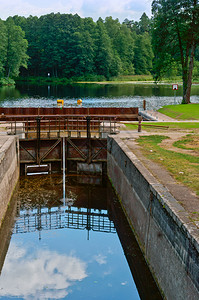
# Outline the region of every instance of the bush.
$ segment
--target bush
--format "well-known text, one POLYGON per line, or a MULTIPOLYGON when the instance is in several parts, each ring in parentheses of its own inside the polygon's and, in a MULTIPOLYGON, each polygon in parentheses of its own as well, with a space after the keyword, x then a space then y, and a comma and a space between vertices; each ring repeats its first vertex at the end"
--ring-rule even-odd
POLYGON ((0 86, 3 86, 8 85, 6 86, 11 85, 15 85, 15 81, 13 79, 9 78, 0 78, 0 86))

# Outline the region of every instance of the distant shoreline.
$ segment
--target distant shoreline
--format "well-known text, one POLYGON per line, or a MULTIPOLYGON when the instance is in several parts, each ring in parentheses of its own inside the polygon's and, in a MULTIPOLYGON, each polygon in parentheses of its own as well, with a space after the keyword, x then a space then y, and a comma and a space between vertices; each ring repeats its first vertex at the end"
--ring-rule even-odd
MULTIPOLYGON (((15 82, 13 79, 13 84, 19 84, 42 85, 63 85, 84 84, 88 84, 109 85, 122 85, 126 84, 143 85, 168 85, 177 84, 181 87, 183 85, 182 81, 179 77, 175 79, 165 79, 161 81, 157 82, 153 81, 150 75, 147 81, 147 77, 140 76, 135 76, 135 79, 132 75, 127 78, 117 78, 109 81, 107 80, 82 80, 79 78, 70 78, 72 79, 53 77, 21 77, 15 78, 15 82)), ((192 85, 199 85, 199 80, 194 80, 196 81, 193 81, 192 85)), ((7 84, 3 84, 0 86, 7 86, 11 83, 9 82, 7 84)))

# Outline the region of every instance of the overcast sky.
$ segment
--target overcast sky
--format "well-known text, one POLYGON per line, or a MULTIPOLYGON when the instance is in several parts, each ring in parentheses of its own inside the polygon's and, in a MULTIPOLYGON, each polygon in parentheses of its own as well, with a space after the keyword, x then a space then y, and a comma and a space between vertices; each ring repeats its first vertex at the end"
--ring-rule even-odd
POLYGON ((126 17, 130 20, 139 20, 144 11, 150 18, 151 14, 151 0, 56 0, 0 0, 0 18, 4 20, 9 16, 13 16, 16 15, 28 17, 30 15, 39 16, 53 12, 67 13, 78 14, 82 17, 92 17, 95 21, 101 16, 104 20, 106 16, 112 16, 114 19, 117 18, 122 22, 126 17))

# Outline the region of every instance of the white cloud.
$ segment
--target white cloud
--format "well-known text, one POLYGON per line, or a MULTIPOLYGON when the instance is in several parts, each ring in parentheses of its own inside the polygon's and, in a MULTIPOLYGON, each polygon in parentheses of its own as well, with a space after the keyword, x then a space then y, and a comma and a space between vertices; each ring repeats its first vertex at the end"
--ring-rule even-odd
POLYGON ((101 254, 96 255, 94 257, 94 259, 98 264, 103 265, 101 264, 106 264, 107 263, 106 259, 107 257, 101 254))
POLYGON ((122 0, 124 1, 118 0, 102 0, 97 2, 92 0, 88 0, 84 2, 84 7, 93 15, 104 18, 107 16, 113 16, 113 18, 119 18, 122 22, 125 18, 134 19, 140 18, 141 15, 146 9, 148 13, 148 11, 150 6, 150 1, 148 6, 147 0, 140 0, 139 2, 136 0, 122 0))
POLYGON ((44 1, 36 0, 0 0, 0 18, 5 19, 9 16, 18 15, 27 16, 31 15, 35 15, 39 16, 53 12, 67 13, 78 14, 82 17, 92 17, 95 21, 100 17, 104 18, 107 16, 113 16, 114 19, 118 17, 121 22, 126 18, 133 20, 138 20, 141 16, 143 12, 146 12, 149 17, 150 15, 151 0, 140 0, 139 2, 136 0, 103 0, 99 1, 93 0, 61 0, 57 1, 53 0, 42 0, 44 1))
POLYGON ((59 299, 65 297, 70 292, 69 287, 76 281, 80 281, 87 277, 86 270, 86 265, 83 261, 76 257, 71 255, 63 255, 46 250, 40 250, 33 255, 28 250, 21 247, 12 246, 7 255, 3 270, 0 279, 0 297, 7 296, 23 297, 26 299, 39 299, 42 294, 42 299, 59 299))
POLYGON ((124 286, 128 284, 128 282, 126 280, 125 282, 121 282, 121 285, 124 286))

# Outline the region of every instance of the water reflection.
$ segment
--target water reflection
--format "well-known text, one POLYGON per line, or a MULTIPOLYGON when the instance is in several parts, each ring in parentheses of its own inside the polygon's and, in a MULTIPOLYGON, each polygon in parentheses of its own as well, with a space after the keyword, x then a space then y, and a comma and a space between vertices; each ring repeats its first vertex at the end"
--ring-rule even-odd
MULTIPOLYGON (((147 268, 144 260, 129 228, 118 201, 111 188, 102 178, 92 179, 93 185, 88 185, 89 177, 70 176, 66 178, 66 205, 63 207, 62 196, 62 177, 58 175, 47 176, 23 177, 20 181, 20 185, 16 194, 12 212, 12 220, 9 227, 14 229, 10 245, 1 249, 5 253, 1 257, 1 262, 5 259, 0 279, 0 299, 6 299, 17 298, 26 299, 131 299, 162 299, 147 268), (18 216, 13 228, 13 220, 16 211, 18 216), (133 274, 137 287, 133 281, 131 273, 133 274), (117 229, 118 236, 115 234, 117 229), (121 243, 123 248, 122 252, 121 243)), ((1 231, 0 238, 3 236, 1 231)))
POLYGON ((45 177, 40 181, 37 177, 33 177, 30 181, 28 177, 21 178, 21 186, 18 192, 20 199, 20 211, 14 227, 13 233, 23 233, 46 230, 50 230, 66 228, 83 230, 86 229, 89 233, 90 229, 94 231, 116 233, 114 226, 113 221, 109 220, 109 216, 107 211, 106 196, 106 187, 103 186, 101 178, 96 177, 94 182, 94 178, 73 176, 67 178, 66 198, 63 204, 62 191, 62 180, 59 175, 57 176, 52 176, 45 177), (89 185, 85 190, 85 184, 88 185, 88 178, 96 185, 89 185), (34 189, 35 185, 38 189, 34 189), (97 197, 96 193, 100 193, 97 197))
POLYGON ((0 297, 20 297, 32 299, 61 299, 66 297, 70 291, 69 288, 74 282, 83 280, 88 276, 86 270, 87 264, 79 258, 71 254, 67 255, 59 254, 58 252, 32 248, 32 245, 28 246, 24 246, 16 243, 12 243, 7 256, 6 261, 0 280, 1 287, 0 292, 0 297))
MULTIPOLYGON (((122 84, 78 84, 62 86, 38 86, 25 84, 16 86, 16 88, 5 87, 0 89, 0 106, 7 107, 53 107, 57 106, 57 99, 63 99, 66 107, 73 107, 77 106, 77 99, 83 99, 82 106, 87 107, 138 107, 142 110, 142 103, 144 98, 147 102, 147 109, 156 109, 167 104, 172 104, 181 103, 182 99, 182 86, 180 85, 175 97, 172 87, 172 84, 162 84, 158 85, 152 84, 130 84, 124 83, 122 84)), ((199 85, 192 85, 192 90, 191 103, 199 103, 199 85)))

